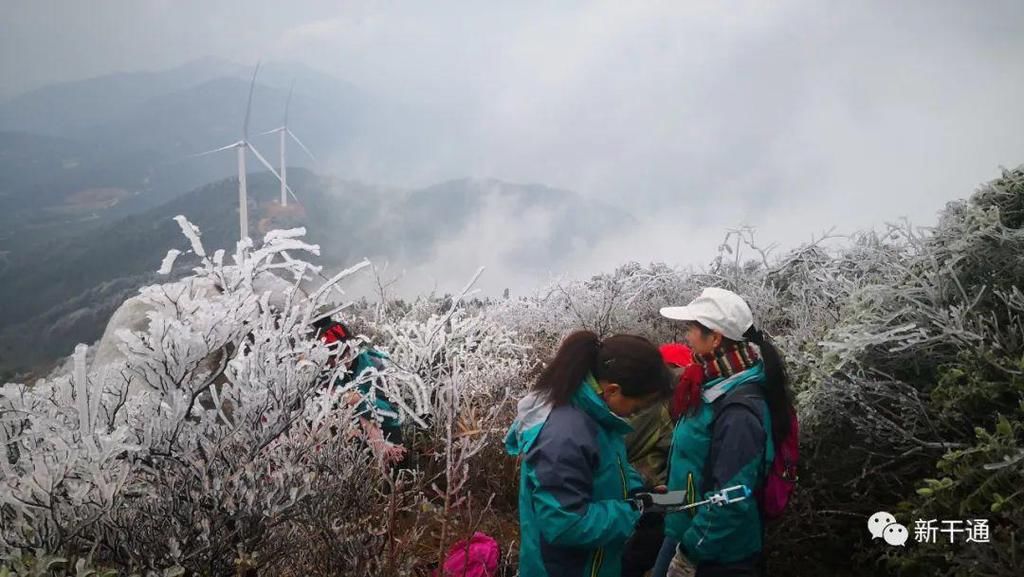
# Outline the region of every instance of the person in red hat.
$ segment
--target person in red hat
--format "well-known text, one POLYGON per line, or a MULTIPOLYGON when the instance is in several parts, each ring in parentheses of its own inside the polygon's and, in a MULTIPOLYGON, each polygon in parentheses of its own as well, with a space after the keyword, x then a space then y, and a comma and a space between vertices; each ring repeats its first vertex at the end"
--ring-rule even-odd
MULTIPOLYGON (((366 441, 378 456, 389 462, 401 463, 406 454, 398 409, 371 380, 361 378, 369 371, 382 371, 388 356, 370 347, 358 353, 348 366, 348 374, 341 381, 334 383, 334 387, 344 387, 354 382, 359 384, 345 396, 345 402, 354 408, 366 441)), ((326 363, 331 367, 336 366, 340 351, 354 336, 347 326, 327 316, 312 323, 320 339, 333 352, 326 363)))
MULTIPOLYGON (((634 431, 625 438, 629 463, 643 476, 646 485, 651 488, 665 486, 667 482, 667 467, 674 424, 681 416, 691 411, 699 397, 702 370, 694 362, 692 352, 687 345, 679 343, 667 343, 659 347, 662 358, 676 378, 671 399, 633 417, 630 421, 634 431)), ((636 532, 628 544, 623 559, 622 577, 640 577, 654 566, 664 538, 664 515, 656 513, 644 514, 638 523, 636 532)))

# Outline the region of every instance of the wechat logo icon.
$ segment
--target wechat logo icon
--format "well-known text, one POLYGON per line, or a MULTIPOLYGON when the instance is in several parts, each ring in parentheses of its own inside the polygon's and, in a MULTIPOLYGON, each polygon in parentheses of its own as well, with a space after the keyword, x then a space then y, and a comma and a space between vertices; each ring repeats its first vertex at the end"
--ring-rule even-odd
POLYGON ((906 527, 896 522, 895 517, 886 511, 874 513, 868 520, 868 529, 873 539, 882 538, 885 542, 891 546, 904 546, 909 537, 909 533, 906 527))

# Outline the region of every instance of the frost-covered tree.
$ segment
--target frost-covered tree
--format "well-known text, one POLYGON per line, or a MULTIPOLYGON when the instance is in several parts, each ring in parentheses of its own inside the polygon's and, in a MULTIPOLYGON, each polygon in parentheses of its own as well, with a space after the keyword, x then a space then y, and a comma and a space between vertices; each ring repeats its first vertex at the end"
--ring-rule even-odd
MULTIPOLYGON (((307 299, 296 289, 312 265, 288 256, 288 251, 317 254, 318 248, 299 241, 302 230, 270 232, 259 249, 240 243, 230 264, 224 264, 224 250, 208 256, 192 224, 179 220, 200 263, 183 281, 142 288, 135 304, 146 312, 146 326, 118 331, 120 356, 87 366, 85 346, 77 348, 72 374, 30 384, 7 384, 0 394, 0 424, 8 458, 0 461, 4 490, 0 495, 1 536, 7 547, 31 547, 57 551, 96 548, 99 554, 140 564, 184 562, 216 568, 224 553, 251 538, 266 518, 280 518, 309 491, 309 474, 300 459, 317 447, 318 435, 298 433, 322 421, 329 405, 313 402, 326 369, 327 349, 309 337, 308 322, 321 291, 307 299), (275 307, 271 292, 258 290, 267 274, 293 281, 275 307)), ((175 256, 172 252, 161 268, 167 273, 175 256)))
MULTIPOLYGON (((484 448, 493 447, 502 413, 519 393, 528 349, 511 331, 487 317, 460 306, 463 294, 440 314, 396 317, 374 327, 378 346, 393 359, 382 369, 345 379, 348 363, 368 342, 358 338, 337 349, 327 349, 309 328, 316 316, 343 308, 332 301, 341 281, 368 265, 364 261, 316 287, 320 270, 299 257, 320 251, 301 240, 302 230, 270 232, 258 247, 240 243, 228 264, 223 250, 208 255, 196 228, 179 219, 197 265, 182 280, 145 287, 113 321, 102 344, 105 353, 90 362, 85 345, 78 347, 69 370, 31 384, 8 383, 0 391, 0 442, 6 449, 0 464, 0 543, 6 552, 27 548, 92 557, 126 567, 181 566, 209 574, 223 574, 241 567, 349 567, 369 575, 405 572, 416 562, 416 536, 436 543, 431 551, 462 535, 456 520, 473 500, 467 484, 484 448), (425 466, 414 474, 391 475, 372 439, 357 441, 360 431, 343 398, 365 380, 373 383, 368 395, 383 394, 396 403, 409 429, 422 431, 411 442, 425 466), (427 502, 440 535, 402 525, 400 518, 420 509, 427 502), (296 540, 302 534, 318 544, 312 551, 296 540)), ((182 256, 173 250, 160 267, 167 274, 182 256)))
POLYGON ((1024 541, 1024 246, 1024 170, 1015 169, 946 209, 936 227, 925 230, 903 223, 846 237, 827 236, 783 254, 757 243, 752 229, 731 230, 708 266, 697 270, 631 263, 582 281, 564 280, 528 297, 494 302, 472 298, 472 281, 460 294, 403 301, 381 294, 381 303, 349 307, 337 285, 364 263, 323 282, 321 270, 299 258, 318 254, 296 231, 270 232, 259 246, 240 245, 228 264, 222 251, 207 255, 197 231, 182 219, 191 254, 169 253, 160 271, 169 272, 182 257, 198 261, 190 273, 176 281, 144 288, 113 322, 94 360, 83 346, 57 374, 33 384, 9 383, 0 390, 0 554, 33 547, 59 554, 84 555, 120 567, 180 566, 211 575, 256 570, 275 575, 339 574, 400 575, 430 572, 447 546, 481 526, 499 537, 510 562, 514 562, 516 463, 502 455, 499 441, 532 377, 563 336, 574 329, 640 333, 660 342, 679 339, 678 325, 660 319, 658 308, 687 302, 707 286, 726 286, 747 298, 761 327, 774 336, 786 358, 802 423, 802 476, 786 522, 769 527, 768 561, 778 573, 853 575, 864 569, 913 575, 1017 575, 1024 541), (867 516, 883 508, 900 518, 987 518, 992 528, 991 546, 877 548, 862 528, 867 516), (361 435, 342 398, 363 380, 395 403, 403 417, 409 458, 400 472, 384 463, 382 448, 361 435), (308 327, 318 315, 341 310, 362 335, 336 351, 323 346, 308 327), (346 362, 371 345, 391 358, 383 369, 345 380, 346 362))

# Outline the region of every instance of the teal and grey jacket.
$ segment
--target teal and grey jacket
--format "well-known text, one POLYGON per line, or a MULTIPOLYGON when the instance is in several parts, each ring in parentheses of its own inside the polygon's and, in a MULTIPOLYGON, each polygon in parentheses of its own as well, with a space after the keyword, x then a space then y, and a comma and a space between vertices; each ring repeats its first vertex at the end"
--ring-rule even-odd
MULTIPOLYGON (((707 492, 743 484, 759 495, 767 468, 774 456, 770 417, 763 397, 749 405, 724 403, 718 411, 714 404, 740 388, 759 388, 764 379, 763 363, 759 362, 750 368, 725 379, 715 379, 704 384, 703 403, 696 415, 683 417, 675 426, 669 461, 669 490, 687 490, 690 503, 701 499, 707 492)), ((738 503, 722 506, 707 506, 667 515, 665 533, 678 540, 685 555, 693 562, 735 563, 750 557, 762 550, 762 521, 756 498, 752 497, 738 503)))
POLYGON ((384 371, 384 361, 389 360, 386 354, 375 349, 370 348, 359 353, 351 366, 351 371, 338 386, 344 386, 353 381, 357 383, 356 387, 363 399, 354 410, 356 415, 379 421, 382 427, 386 429, 400 427, 401 422, 399 413, 397 409, 378 387, 374 386, 376 379, 374 371, 384 371))
POLYGON ((629 423, 611 412, 600 396, 598 383, 588 375, 569 404, 554 408, 538 395, 530 394, 519 402, 519 413, 506 438, 506 449, 510 455, 521 457, 521 469, 519 506, 521 529, 519 574, 524 577, 552 577, 556 576, 603 577, 620 576, 623 547, 641 515, 626 501, 630 494, 642 488, 642 480, 627 460, 623 436, 631 431, 629 423))

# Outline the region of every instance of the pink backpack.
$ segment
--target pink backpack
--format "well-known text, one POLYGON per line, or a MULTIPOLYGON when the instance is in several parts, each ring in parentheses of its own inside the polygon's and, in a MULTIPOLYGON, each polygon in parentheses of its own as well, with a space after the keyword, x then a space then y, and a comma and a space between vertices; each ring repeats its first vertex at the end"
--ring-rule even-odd
POLYGON ((435 573, 435 577, 496 577, 500 553, 498 544, 492 537, 477 531, 470 539, 457 542, 450 547, 443 565, 443 574, 435 573))
MULTIPOLYGON (((799 424, 796 412, 791 410, 789 436, 781 443, 776 443, 773 462, 768 466, 764 484, 760 491, 755 491, 763 516, 767 520, 775 520, 782 516, 794 491, 798 477, 799 449, 799 424)), ((737 404, 745 407, 756 415, 760 415, 753 403, 760 403, 763 399, 757 386, 741 386, 736 390, 720 397, 712 403, 713 413, 712 424, 726 406, 737 404)), ((710 458, 705 464, 704 480, 711 479, 707 467, 710 465, 710 458)))
POLYGON ((797 467, 799 459, 799 422, 795 411, 791 411, 790 418, 790 432, 786 439, 775 447, 775 454, 766 478, 761 499, 762 512, 767 520, 776 519, 781 517, 795 488, 798 477, 797 467))

